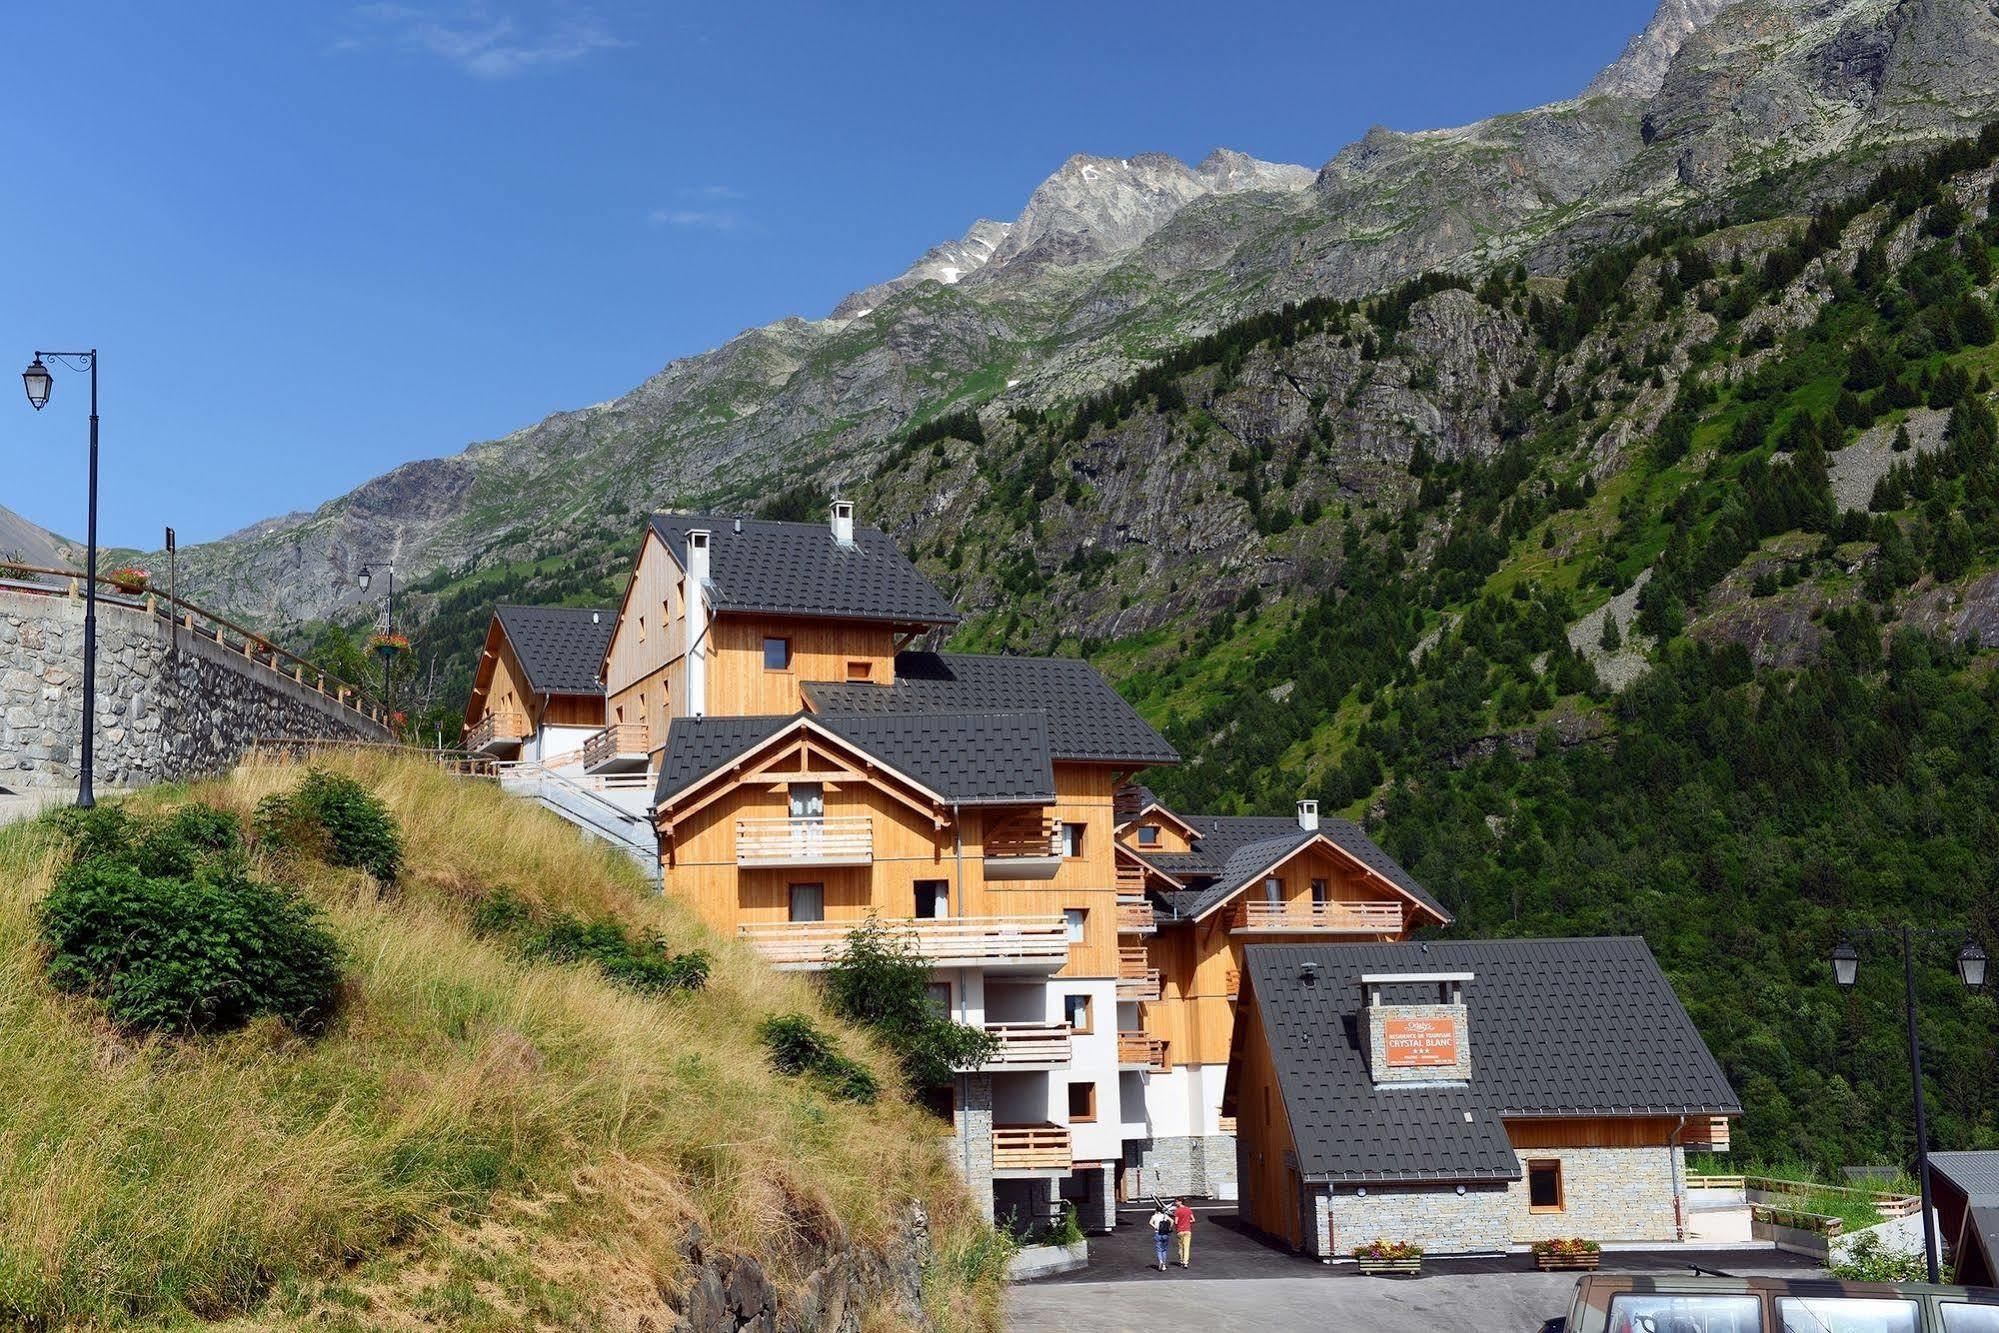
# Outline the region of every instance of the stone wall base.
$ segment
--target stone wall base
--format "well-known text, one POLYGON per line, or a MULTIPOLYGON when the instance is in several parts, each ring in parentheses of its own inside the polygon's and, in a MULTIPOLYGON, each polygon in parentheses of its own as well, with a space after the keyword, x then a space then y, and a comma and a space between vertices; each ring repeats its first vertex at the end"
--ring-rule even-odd
POLYGON ((1168 1137, 1128 1141, 1124 1144, 1123 1179, 1127 1198, 1147 1201, 1155 1196, 1187 1196, 1229 1199, 1237 1198, 1237 1155, 1234 1135, 1168 1137))

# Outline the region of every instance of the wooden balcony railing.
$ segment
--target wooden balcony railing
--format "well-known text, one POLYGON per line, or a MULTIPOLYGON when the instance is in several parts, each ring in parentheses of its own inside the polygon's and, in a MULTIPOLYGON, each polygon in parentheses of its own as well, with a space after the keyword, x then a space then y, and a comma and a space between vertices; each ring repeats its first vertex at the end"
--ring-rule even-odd
POLYGON ((528 733, 527 718, 517 711, 496 711, 486 713, 479 722, 467 731, 464 744, 466 749, 475 754, 481 754, 503 745, 519 743, 528 733))
MULTIPOLYGON (((925 919, 896 919, 885 923, 912 945, 918 955, 936 967, 982 967, 1026 971, 1056 971, 1066 963, 1070 947, 1065 923, 1060 917, 964 917, 925 919)), ((755 923, 739 926, 739 936, 754 946, 774 968, 789 971, 824 970, 844 953, 847 937, 861 921, 843 921, 755 923)))
POLYGON ((999 1046, 984 1068, 994 1070, 1060 1067, 1070 1063, 1072 1056, 1072 1029, 1065 1023, 987 1023, 984 1030, 999 1039, 999 1046))
POLYGON ((872 862, 872 820, 865 816, 814 819, 739 819, 736 832, 736 860, 740 868, 830 865, 866 865, 872 862))
POLYGON ((1116 903, 1118 932, 1122 934, 1152 934, 1156 932, 1155 914, 1150 903, 1143 895, 1127 896, 1121 893, 1116 903))
POLYGON ((1069 1170, 1073 1164, 1070 1130, 1065 1126, 1043 1125, 995 1125, 992 1131, 994 1172, 1032 1170, 1069 1170))
POLYGON ((1239 999, 1241 983, 1241 973, 1239 969, 1228 969, 1224 975, 1225 997, 1230 1000, 1239 999))
POLYGON ((1032 816, 1018 816, 997 822, 986 831, 983 844, 986 858, 1043 858, 1061 856, 1061 829, 1059 821, 1032 816))
POLYGON ((615 723, 587 738, 582 746, 583 764, 587 772, 615 762, 646 762, 650 752, 649 729, 644 723, 615 723))
POLYGON ((1219 1116, 1217 1124, 1218 1132, 1232 1135, 1236 1133, 1237 1119, 1233 1116, 1219 1116))
POLYGON ((1162 975, 1159 969, 1148 966, 1147 951, 1142 947, 1120 949, 1117 979, 1117 998, 1144 1001, 1159 1000, 1162 989, 1162 975))
POLYGON ((1302 932, 1399 936, 1404 929, 1404 908, 1399 903, 1274 903, 1251 900, 1241 905, 1232 928, 1233 932, 1258 932, 1279 933, 1302 932))
POLYGON ((1170 1068, 1167 1057, 1168 1040, 1142 1032, 1118 1032, 1118 1060, 1121 1067, 1146 1069, 1155 1072, 1165 1072, 1170 1068))
POLYGON ((1115 886, 1121 899, 1129 897, 1143 897, 1145 885, 1145 875, 1142 869, 1124 859, 1118 859, 1116 866, 1115 886))

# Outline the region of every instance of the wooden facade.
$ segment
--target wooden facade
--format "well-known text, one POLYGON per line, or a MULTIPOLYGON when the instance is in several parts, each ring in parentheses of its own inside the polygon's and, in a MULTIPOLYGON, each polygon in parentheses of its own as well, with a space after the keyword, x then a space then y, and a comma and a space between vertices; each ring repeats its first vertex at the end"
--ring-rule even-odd
POLYGON ((664 743, 667 722, 676 706, 684 707, 685 677, 683 663, 685 635, 681 566, 650 525, 627 586, 605 662, 606 724, 640 725, 646 729, 648 751, 655 750, 664 743))
POLYGON ((1238 1185, 1249 1223, 1259 1230, 1298 1249, 1304 1247, 1302 1182, 1296 1167, 1295 1141, 1267 1041, 1260 1028, 1260 1015, 1252 1009, 1243 1014, 1241 1060, 1231 1100, 1224 1103, 1223 1113, 1232 1117, 1242 1148, 1238 1155, 1238 1185))
POLYGON ((532 735, 544 726, 581 727, 603 726, 605 718, 605 699, 600 695, 566 694, 543 694, 534 690, 497 613, 491 619, 464 717, 464 733, 469 734, 490 715, 516 715, 524 721, 525 734, 532 735))

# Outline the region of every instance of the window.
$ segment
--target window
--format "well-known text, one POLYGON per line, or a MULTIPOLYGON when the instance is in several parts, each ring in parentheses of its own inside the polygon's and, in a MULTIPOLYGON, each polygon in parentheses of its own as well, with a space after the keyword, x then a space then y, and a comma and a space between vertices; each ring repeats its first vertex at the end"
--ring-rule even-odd
POLYGON ((1753 1295, 1675 1295, 1630 1293, 1612 1297, 1608 1327, 1612 1333, 1634 1333, 1685 1329, 1703 1333, 1761 1333, 1760 1299, 1753 1295))
POLYGON ((916 881, 914 888, 914 915, 920 919, 949 917, 948 881, 938 880, 916 881))
POLYGON ((1330 900, 1329 885, 1325 879, 1314 878, 1311 882, 1311 901, 1315 907, 1324 907, 1330 900))
POLYGON ((1096 1118, 1096 1085, 1092 1082, 1075 1082, 1067 1085, 1068 1118, 1071 1123, 1085 1123, 1094 1122, 1096 1118))
POLYGON ((822 820, 825 814, 823 784, 814 782, 788 783, 788 815, 793 820, 822 820))
POLYGON ((1139 826, 1138 833, 1138 844, 1142 847, 1150 848, 1157 847, 1160 843, 1160 829, 1155 825, 1148 824, 1139 826))
POLYGON ((820 922, 824 920, 824 892, 822 883, 794 884, 789 886, 789 920, 793 922, 820 922))
POLYGON ((872 680, 873 669, 872 663, 865 661, 847 661, 846 666, 846 679, 850 682, 864 683, 872 680))
POLYGON ((1067 940, 1072 943, 1078 943, 1084 941, 1087 919, 1087 909, 1077 908, 1066 908, 1063 913, 1065 923, 1067 940))
POLYGON ((789 640, 784 638, 766 637, 763 641, 763 652, 764 666, 766 670, 786 670, 790 667, 791 655, 789 640))
POLYGON ((1081 823, 1063 822, 1061 826, 1061 845, 1062 855, 1066 858, 1078 858, 1083 856, 1085 825, 1081 823))
POLYGON ((1282 881, 1279 877, 1272 876, 1266 878, 1263 883, 1264 894, 1266 902, 1277 905, 1283 901, 1284 893, 1282 881))
POLYGON ((1076 1035, 1089 1035, 1093 1030, 1093 1010, 1091 997, 1086 994, 1072 994, 1063 996, 1063 1006, 1065 1021, 1076 1035))
POLYGON ((940 1012, 949 1017, 952 1009, 952 985, 947 981, 929 982, 926 987, 927 996, 940 1012))
POLYGON ((1878 1297, 1785 1297, 1777 1300, 1778 1321, 1783 1333, 1918 1333, 1920 1326, 1918 1307, 1915 1301, 1878 1297))
POLYGON ((1942 1304, 1941 1308, 1945 1333, 1999 1333, 1999 1305, 1972 1305, 1954 1302, 1942 1304))
POLYGON ((1562 1211, 1564 1206, 1561 1165, 1560 1160, 1548 1159, 1526 1162, 1529 1207, 1530 1213, 1550 1213, 1562 1211))

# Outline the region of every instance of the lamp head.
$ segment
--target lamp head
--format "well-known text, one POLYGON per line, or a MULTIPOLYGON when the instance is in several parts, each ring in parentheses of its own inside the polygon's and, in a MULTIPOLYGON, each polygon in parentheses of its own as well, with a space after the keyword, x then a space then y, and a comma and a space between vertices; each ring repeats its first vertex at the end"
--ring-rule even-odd
POLYGON ((358 572, 357 581, 360 588, 364 593, 369 589, 372 579, 370 567, 364 564, 358 572))
POLYGON ((1835 980, 1841 988, 1850 989, 1856 983, 1859 959, 1858 951, 1850 941, 1842 940, 1834 949, 1831 956, 1835 980))
POLYGON ((1967 940, 1958 953, 1956 963, 1960 978, 1968 989, 1975 990, 1982 988, 1987 978, 1988 958, 1985 950, 1974 940, 1967 940))
POLYGON ((51 396, 53 377, 38 355, 21 375, 30 405, 38 411, 45 406, 51 396))

